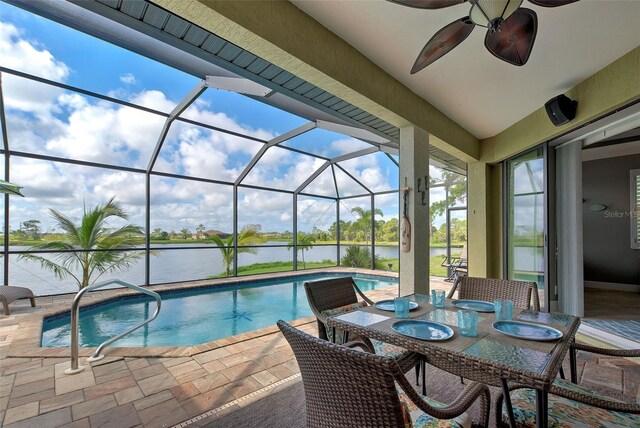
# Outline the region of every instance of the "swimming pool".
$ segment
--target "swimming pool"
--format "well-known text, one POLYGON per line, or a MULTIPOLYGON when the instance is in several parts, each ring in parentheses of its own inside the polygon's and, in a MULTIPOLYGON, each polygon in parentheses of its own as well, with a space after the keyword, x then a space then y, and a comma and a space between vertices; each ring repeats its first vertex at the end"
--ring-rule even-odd
MULTIPOLYGON (((288 321, 313 315, 308 305, 303 285, 305 281, 351 275, 329 274, 314 274, 282 278, 265 281, 254 281, 228 286, 218 286, 161 293, 162 299, 162 308, 158 317, 151 323, 114 343, 114 346, 189 346, 204 343, 273 325, 280 319, 288 321)), ((147 296, 136 295, 122 297, 80 309, 79 336, 80 347, 93 347, 141 322, 155 311, 155 301, 147 296)), ((70 313, 44 318, 41 347, 68 347, 70 342, 70 313)), ((396 285, 398 279, 365 275, 354 275, 355 282, 364 291, 396 285)))

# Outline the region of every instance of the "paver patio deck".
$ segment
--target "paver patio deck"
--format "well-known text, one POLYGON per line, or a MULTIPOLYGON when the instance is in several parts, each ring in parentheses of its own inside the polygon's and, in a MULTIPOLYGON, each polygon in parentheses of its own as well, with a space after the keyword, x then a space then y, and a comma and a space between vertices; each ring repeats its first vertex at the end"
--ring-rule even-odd
MULTIPOLYGON (((69 307, 72 296, 37 298, 37 307, 32 309, 27 304, 14 306, 12 316, 0 318, 0 425, 8 428, 69 426, 80 427, 114 426, 123 428, 137 426, 157 427, 174 425, 277 384, 297 374, 298 368, 290 348, 275 326, 265 328, 218 341, 216 349, 190 350, 190 355, 169 357, 129 356, 113 356, 108 350, 106 359, 89 365, 84 357, 79 362, 87 368, 80 375, 68 376, 63 373, 69 365, 68 357, 10 357, 10 351, 21 328, 21 321, 35 314, 69 307)), ((627 359, 585 357, 580 355, 580 374, 583 382, 622 393, 633 399, 640 400, 640 367, 627 359)), ((316 325, 313 316, 291 322, 302 330, 316 334, 316 325)), ((393 297, 396 291, 395 286, 366 293, 374 300, 393 297)), ((449 289, 449 284, 435 278, 431 284, 432 288, 449 289)), ((106 291, 104 295, 110 296, 118 292, 106 291)), ((100 293, 92 293, 93 298, 101 298, 100 293)))

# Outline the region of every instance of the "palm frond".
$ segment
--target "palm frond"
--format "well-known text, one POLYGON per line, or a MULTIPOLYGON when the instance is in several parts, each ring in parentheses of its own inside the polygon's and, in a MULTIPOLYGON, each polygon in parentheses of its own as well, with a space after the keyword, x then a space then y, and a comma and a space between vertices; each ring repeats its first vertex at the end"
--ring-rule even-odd
POLYGON ((95 265, 95 270, 100 273, 91 281, 91 284, 95 283, 103 274, 110 272, 120 271, 124 271, 130 268, 136 262, 144 256, 144 254, 139 252, 131 252, 129 253, 121 254, 116 258, 107 264, 95 265))
POLYGON ((38 262, 43 269, 51 270, 58 279, 64 279, 69 276, 73 278, 79 285, 81 283, 76 276, 72 272, 72 271, 65 267, 41 256, 36 255, 32 254, 21 254, 18 259, 24 259, 36 262, 38 262))
POLYGON ((79 237, 78 229, 71 219, 66 216, 58 211, 54 209, 50 209, 50 214, 52 218, 56 221, 58 227, 63 231, 65 235, 68 240, 78 242, 77 238, 79 237))

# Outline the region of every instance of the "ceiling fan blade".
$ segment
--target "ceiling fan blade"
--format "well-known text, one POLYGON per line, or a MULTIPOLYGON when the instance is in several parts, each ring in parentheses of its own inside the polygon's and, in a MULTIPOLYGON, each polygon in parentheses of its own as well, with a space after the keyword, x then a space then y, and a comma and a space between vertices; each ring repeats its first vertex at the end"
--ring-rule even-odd
POLYGON ((546 7, 556 7, 561 6, 575 2, 579 1, 577 0, 529 0, 530 2, 539 6, 546 7))
POLYGON ((501 24, 500 31, 492 32, 488 31, 485 38, 485 47, 496 57, 513 65, 520 66, 524 65, 528 60, 533 47, 537 31, 537 16, 534 11, 526 8, 519 8, 501 24))
POLYGON ((423 48, 417 58, 411 70, 411 74, 414 74, 432 63, 446 54, 458 45, 468 37, 476 25, 467 16, 451 23, 438 31, 427 43, 423 48))
POLYGON ((444 8, 458 4, 463 3, 468 0, 387 0, 390 2, 410 7, 422 9, 437 9, 444 8))

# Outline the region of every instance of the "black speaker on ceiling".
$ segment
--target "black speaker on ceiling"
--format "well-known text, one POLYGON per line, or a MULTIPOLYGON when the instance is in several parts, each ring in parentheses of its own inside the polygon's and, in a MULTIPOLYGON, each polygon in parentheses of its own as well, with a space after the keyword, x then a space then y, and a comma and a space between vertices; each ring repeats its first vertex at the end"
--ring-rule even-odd
POLYGON ((566 96, 561 94, 545 103, 545 109, 550 119, 555 126, 560 126, 567 123, 575 118, 577 106, 577 101, 572 100, 566 96))

